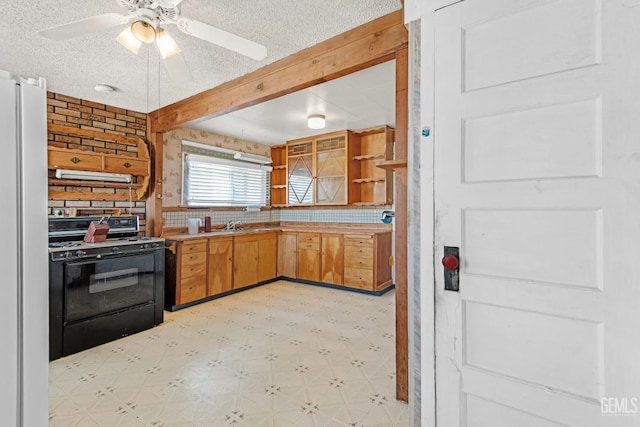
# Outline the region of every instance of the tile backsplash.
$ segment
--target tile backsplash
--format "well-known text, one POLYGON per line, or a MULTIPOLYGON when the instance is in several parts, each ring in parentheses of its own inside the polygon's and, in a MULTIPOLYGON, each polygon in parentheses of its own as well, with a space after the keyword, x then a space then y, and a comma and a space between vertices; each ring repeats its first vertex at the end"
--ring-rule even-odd
POLYGON ((347 223, 381 223, 381 216, 384 209, 284 209, 280 210, 250 211, 217 211, 197 210, 178 212, 163 212, 164 227, 187 227, 187 219, 192 218, 203 218, 210 215, 212 225, 223 225, 230 221, 240 221, 246 223, 277 222, 281 221, 290 222, 324 222, 347 223))

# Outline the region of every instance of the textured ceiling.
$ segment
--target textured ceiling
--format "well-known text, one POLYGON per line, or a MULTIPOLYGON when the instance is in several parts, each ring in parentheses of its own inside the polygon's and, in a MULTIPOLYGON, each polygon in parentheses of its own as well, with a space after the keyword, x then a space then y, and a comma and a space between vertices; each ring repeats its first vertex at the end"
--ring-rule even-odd
POLYGON ((52 41, 35 34, 38 30, 108 12, 127 13, 113 0, 67 0, 61 1, 22 0, 2 2, 2 24, 0 28, 0 68, 21 76, 46 78, 49 90, 66 95, 142 112, 148 112, 216 86, 393 11, 402 7, 399 0, 184 0, 179 6, 183 16, 193 18, 267 46, 268 56, 263 61, 256 61, 182 33, 173 25, 166 27, 179 45, 193 78, 189 83, 177 84, 170 80, 160 61, 155 48, 143 47, 138 55, 134 55, 116 42, 115 38, 124 27, 117 27, 102 32, 62 41, 52 41), (99 94, 92 89, 99 83, 114 86, 118 90, 110 94, 99 94))

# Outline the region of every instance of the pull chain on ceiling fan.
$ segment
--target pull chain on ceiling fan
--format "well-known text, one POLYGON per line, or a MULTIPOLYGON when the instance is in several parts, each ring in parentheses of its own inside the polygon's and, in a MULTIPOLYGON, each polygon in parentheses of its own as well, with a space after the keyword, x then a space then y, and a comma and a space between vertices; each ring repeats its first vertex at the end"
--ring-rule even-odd
POLYGON ((263 60, 267 54, 266 47, 254 42, 196 20, 180 16, 178 5, 183 0, 115 0, 119 5, 129 11, 128 15, 113 13, 102 14, 39 31, 39 35, 55 40, 62 40, 77 37, 85 34, 102 31, 119 25, 130 24, 117 36, 116 40, 132 52, 137 54, 142 44, 149 44, 155 42, 164 64, 172 79, 178 81, 184 81, 191 77, 187 66, 181 54, 181 50, 174 40, 162 25, 167 24, 174 24, 184 33, 201 39, 257 60, 263 60))

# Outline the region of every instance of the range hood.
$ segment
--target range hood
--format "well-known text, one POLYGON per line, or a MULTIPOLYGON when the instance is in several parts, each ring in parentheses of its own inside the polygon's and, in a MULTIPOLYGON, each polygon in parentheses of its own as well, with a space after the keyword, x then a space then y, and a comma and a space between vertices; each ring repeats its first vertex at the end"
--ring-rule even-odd
POLYGON ((59 179, 81 180, 100 181, 109 182, 132 183, 134 178, 129 174, 122 174, 102 172, 97 172, 74 170, 60 169, 56 169, 55 177, 59 179))

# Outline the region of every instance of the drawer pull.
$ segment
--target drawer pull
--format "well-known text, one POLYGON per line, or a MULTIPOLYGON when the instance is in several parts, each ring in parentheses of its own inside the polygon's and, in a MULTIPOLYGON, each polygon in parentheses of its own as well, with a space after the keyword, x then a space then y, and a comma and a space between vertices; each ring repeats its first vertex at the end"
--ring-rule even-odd
POLYGON ((126 168, 130 168, 132 166, 129 162, 125 162, 123 166, 126 168))
POLYGON ((81 160, 77 157, 73 157, 72 159, 71 157, 71 162, 75 164, 79 163, 80 161, 81 160))

